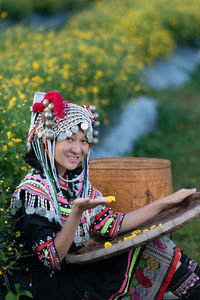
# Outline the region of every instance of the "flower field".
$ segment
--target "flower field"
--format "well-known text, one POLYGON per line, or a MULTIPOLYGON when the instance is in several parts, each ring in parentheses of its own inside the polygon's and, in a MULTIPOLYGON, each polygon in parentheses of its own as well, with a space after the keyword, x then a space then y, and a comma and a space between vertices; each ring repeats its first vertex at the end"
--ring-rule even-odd
MULTIPOLYGON (((129 98, 146 92, 147 88, 141 72, 145 65, 151 64, 157 59, 169 56, 178 44, 194 44, 200 36, 200 2, 195 0, 154 0, 150 1, 142 0, 107 1, 103 0, 95 2, 90 8, 71 17, 69 22, 59 30, 48 30, 41 27, 39 31, 35 31, 30 27, 26 28, 19 26, 13 27, 1 34, 0 43, 0 130, 1 134, 0 145, 1 152, 0 161, 1 168, 0 176, 3 189, 8 191, 6 198, 8 200, 14 188, 20 181, 27 171, 28 166, 22 161, 26 150, 26 138, 28 131, 30 119, 30 109, 35 91, 44 91, 54 90, 59 92, 70 101, 82 104, 95 104, 101 117, 101 123, 105 125, 112 121, 110 112, 118 111, 129 98)), ((1 18, 6 18, 6 10, 0 13, 1 18)))

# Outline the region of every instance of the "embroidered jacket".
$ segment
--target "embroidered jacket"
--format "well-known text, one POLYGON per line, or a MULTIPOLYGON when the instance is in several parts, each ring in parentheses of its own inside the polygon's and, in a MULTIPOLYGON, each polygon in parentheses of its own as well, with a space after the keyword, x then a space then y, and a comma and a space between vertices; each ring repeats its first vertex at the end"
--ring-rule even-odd
MULTIPOLYGON (((60 270, 61 264, 55 247, 54 240, 55 237, 59 232, 69 216, 74 199, 78 198, 80 194, 82 185, 81 180, 77 177, 76 181, 69 183, 67 187, 62 186, 57 195, 60 214, 58 214, 50 192, 49 187, 44 175, 40 172, 33 169, 24 179, 16 189, 12 196, 10 210, 12 215, 23 216, 20 221, 20 227, 23 232, 25 242, 29 249, 36 255, 43 264, 51 269, 55 269, 60 270)), ((90 239, 90 233, 110 237, 114 237, 118 235, 124 214, 119 212, 114 212, 109 208, 104 205, 99 205, 93 209, 87 210, 82 216, 74 240, 74 246, 79 247, 83 246, 84 243, 90 239)), ((88 196, 92 199, 100 197, 102 194, 88 183, 88 196)))

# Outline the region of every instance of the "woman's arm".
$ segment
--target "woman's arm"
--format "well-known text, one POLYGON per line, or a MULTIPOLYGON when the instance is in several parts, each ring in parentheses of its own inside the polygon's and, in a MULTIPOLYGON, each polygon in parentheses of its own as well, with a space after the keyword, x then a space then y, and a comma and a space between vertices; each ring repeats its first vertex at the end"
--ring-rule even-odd
POLYGON ((170 195, 153 202, 141 208, 131 212, 129 212, 125 215, 120 229, 120 233, 124 233, 125 232, 133 229, 144 223, 152 218, 162 211, 173 205, 180 203, 181 201, 192 194, 196 192, 196 189, 182 189, 170 195))

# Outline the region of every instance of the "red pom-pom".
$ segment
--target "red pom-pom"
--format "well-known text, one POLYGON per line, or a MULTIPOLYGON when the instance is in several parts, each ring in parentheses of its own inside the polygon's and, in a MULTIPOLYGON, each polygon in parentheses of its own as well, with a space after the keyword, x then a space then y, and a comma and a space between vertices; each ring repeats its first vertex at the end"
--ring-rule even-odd
POLYGON ((33 106, 33 111, 35 112, 39 112, 37 111, 42 112, 44 109, 44 105, 41 103, 35 103, 33 106))
POLYGON ((46 93, 43 100, 42 101, 43 103, 44 99, 48 99, 50 102, 54 104, 54 111, 55 115, 59 118, 61 118, 63 117, 63 113, 65 108, 66 105, 67 107, 67 103, 59 93, 51 91, 50 91, 46 93))

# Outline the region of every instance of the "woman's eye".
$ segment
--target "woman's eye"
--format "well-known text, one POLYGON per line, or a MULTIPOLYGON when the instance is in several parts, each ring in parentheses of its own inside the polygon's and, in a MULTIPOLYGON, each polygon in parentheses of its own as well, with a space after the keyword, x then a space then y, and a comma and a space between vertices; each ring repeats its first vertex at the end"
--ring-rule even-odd
POLYGON ((68 141, 72 141, 72 138, 71 137, 67 137, 66 140, 68 141))
POLYGON ((82 140, 82 143, 88 143, 88 141, 89 140, 86 139, 82 140))

